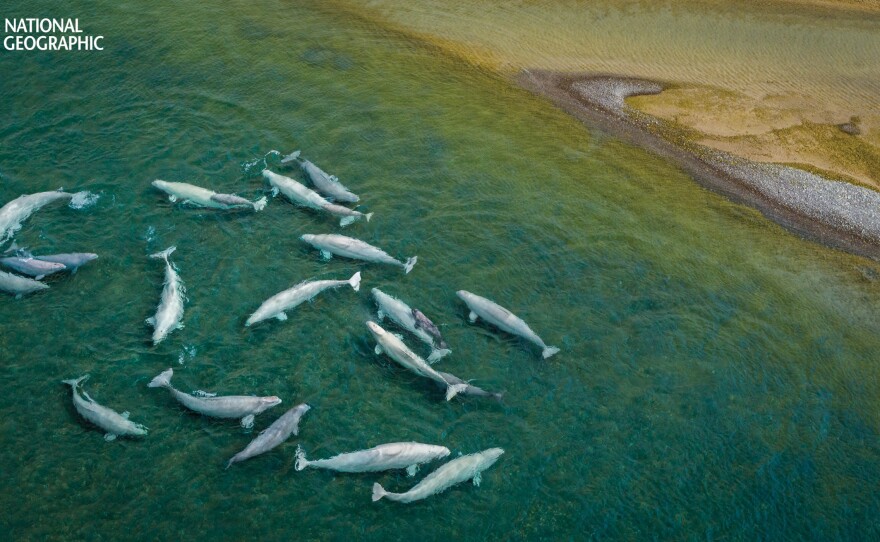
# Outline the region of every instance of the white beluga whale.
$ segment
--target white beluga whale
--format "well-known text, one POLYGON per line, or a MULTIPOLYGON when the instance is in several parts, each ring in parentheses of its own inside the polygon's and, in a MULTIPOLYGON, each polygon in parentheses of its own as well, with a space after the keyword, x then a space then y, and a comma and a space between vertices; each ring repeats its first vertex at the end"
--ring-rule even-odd
POLYGON ((285 441, 292 435, 297 435, 300 419, 311 407, 306 404, 300 404, 286 412, 248 444, 245 449, 238 453, 229 460, 226 466, 227 470, 232 464, 243 461, 271 450, 285 441))
POLYGON ((33 258, 47 262, 59 263, 72 273, 76 273, 78 268, 91 261, 98 258, 98 255, 93 253, 63 253, 59 254, 33 256, 33 258))
POLYGON ((427 361, 433 363, 451 353, 435 325, 419 311, 411 308, 404 302, 383 292, 377 288, 372 288, 372 294, 378 307, 377 318, 381 322, 386 316, 398 325, 409 331, 432 348, 432 353, 428 356, 427 361))
POLYGON ((97 403, 84 391, 81 395, 77 390, 90 375, 86 375, 76 379, 64 380, 62 382, 71 386, 73 394, 73 402, 76 410, 82 417, 106 432, 104 438, 108 441, 114 440, 119 436, 142 436, 147 434, 148 429, 144 426, 130 420, 128 412, 119 413, 97 403))
POLYGON ((76 195, 59 190, 30 194, 21 196, 5 204, 0 210, 0 243, 4 243, 19 230, 23 221, 27 219, 30 215, 44 206, 55 201, 62 200, 70 201, 76 195))
POLYGON ((47 261, 28 256, 14 256, 10 257, 0 258, 0 264, 18 272, 18 273, 34 277, 36 280, 40 280, 46 276, 60 271, 64 271, 67 267, 60 263, 47 261))
POLYGON ((10 294, 19 299, 25 295, 41 290, 49 289, 49 286, 38 281, 6 272, 0 271, 0 290, 10 294))
POLYGON ((272 407, 282 403, 281 399, 276 396, 259 397, 255 396, 215 396, 201 392, 202 396, 196 396, 184 393, 174 388, 171 384, 173 370, 169 368, 156 377, 149 383, 147 387, 162 387, 167 388, 173 397, 185 407, 195 412, 211 417, 227 419, 240 419, 242 427, 249 428, 253 426, 255 416, 272 407))
POLYGON ((299 158, 301 151, 296 151, 282 158, 281 163, 286 164, 295 161, 299 161, 302 168, 319 192, 336 201, 350 203, 358 202, 360 198, 348 189, 339 181, 337 177, 326 173, 313 163, 307 160, 299 158))
POLYGON ((184 311, 185 288, 178 274, 169 260, 169 256, 177 249, 175 245, 165 250, 151 255, 151 258, 163 259, 165 263, 165 276, 164 285, 160 301, 155 316, 149 318, 145 321, 154 328, 152 336, 154 346, 165 339, 170 332, 183 327, 181 322, 184 311))
POLYGON ((286 311, 296 307, 305 301, 309 301, 325 290, 345 285, 350 285, 354 291, 359 291, 361 276, 361 272, 356 272, 349 280, 329 280, 307 281, 281 292, 269 298, 247 319, 245 326, 249 326, 267 319, 274 318, 283 321, 287 319, 286 311))
POLYGON ((346 226, 361 218, 369 222, 374 213, 363 213, 329 202, 319 194, 291 178, 277 174, 265 168, 262 173, 273 188, 273 192, 279 192, 283 194, 295 204, 316 210, 323 211, 341 217, 340 226, 346 226))
POLYGON ((169 200, 173 203, 179 200, 185 203, 208 208, 223 209, 251 208, 255 211, 259 211, 266 207, 267 197, 262 197, 254 202, 233 194, 221 194, 205 188, 186 183, 155 180, 150 184, 169 195, 169 200))
POLYGON ((539 346, 542 350, 544 360, 559 352, 559 348, 547 346, 541 338, 521 319, 503 307, 483 297, 461 289, 457 294, 459 298, 463 300, 470 310, 469 317, 470 322, 474 323, 478 318, 482 318, 491 324, 506 332, 519 336, 539 346))
POLYGON ((452 460, 437 468, 411 489, 404 493, 394 493, 386 491, 378 482, 373 485, 372 499, 374 502, 384 498, 404 503, 408 503, 426 498, 444 491, 454 485, 472 479, 475 486, 479 486, 482 479, 481 473, 493 465, 504 452, 502 448, 492 448, 478 453, 462 456, 452 460))
POLYGON ((305 453, 301 446, 297 446, 295 470, 300 471, 308 467, 325 469, 349 473, 375 472, 398 469, 406 469, 408 474, 413 477, 421 464, 448 456, 451 450, 443 446, 431 445, 414 442, 397 442, 380 445, 369 449, 339 454, 330 458, 310 461, 306 459, 305 453))
POLYGON ((417 256, 410 257, 404 262, 395 259, 380 249, 360 240, 336 234, 303 234, 300 239, 319 250, 323 258, 329 259, 334 255, 375 263, 381 263, 399 266, 403 268, 405 274, 409 273, 417 262, 417 256))
POLYGON ((402 340, 395 335, 388 332, 374 322, 368 320, 367 326, 377 342, 375 349, 376 354, 385 353, 400 365, 418 375, 432 380, 446 386, 446 400, 448 401, 467 388, 467 384, 455 384, 448 381, 428 364, 405 345, 402 340))

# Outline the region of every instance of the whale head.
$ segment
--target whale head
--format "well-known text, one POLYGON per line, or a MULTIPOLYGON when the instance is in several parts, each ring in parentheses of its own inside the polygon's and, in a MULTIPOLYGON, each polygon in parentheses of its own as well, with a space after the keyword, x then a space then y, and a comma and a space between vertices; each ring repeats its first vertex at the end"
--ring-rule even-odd
POLYGON ((303 241, 307 243, 312 243, 316 235, 312 234, 304 234, 299 238, 303 241))
POLYGON ((464 290, 460 290, 456 292, 456 294, 459 298, 465 301, 467 301, 474 295, 469 292, 464 290))
POLYGON ((482 456, 483 464, 486 465, 482 468, 487 468, 496 462, 500 456, 505 453, 503 449, 499 448, 492 448, 484 451, 479 454, 482 456))
POLYGON ((283 402, 279 397, 275 396, 268 396, 266 397, 261 397, 258 412, 262 412, 283 402))
POLYGON ((166 181, 160 180, 156 179, 158 180, 154 180, 151 184, 155 187, 159 189, 163 189, 169 185, 166 181))
POLYGON ((377 338, 382 336, 387 333, 383 328, 376 323, 372 321, 367 321, 366 324, 371 333, 377 338))

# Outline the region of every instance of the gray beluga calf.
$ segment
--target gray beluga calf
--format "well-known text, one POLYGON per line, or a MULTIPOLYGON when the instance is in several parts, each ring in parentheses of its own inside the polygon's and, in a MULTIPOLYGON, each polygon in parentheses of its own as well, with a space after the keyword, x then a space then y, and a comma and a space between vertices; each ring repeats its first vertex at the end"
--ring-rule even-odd
POLYGON ((359 202, 360 198, 349 190, 339 181, 337 177, 326 173, 313 163, 307 160, 299 158, 301 151, 296 151, 282 158, 281 163, 286 164, 295 161, 299 161, 303 170, 308 176, 318 191, 337 201, 349 203, 359 202))
POLYGON ((373 484, 372 501, 377 501, 383 498, 400 502, 408 503, 426 498, 444 491, 454 485, 472 479, 475 486, 479 486, 482 478, 481 473, 493 465, 504 452, 502 448, 491 448, 478 453, 462 456, 451 461, 437 468, 411 489, 404 493, 394 493, 386 491, 379 483, 373 484))
POLYGON ((29 278, 23 277, 9 273, 0 271, 0 290, 9 293, 19 299, 25 295, 41 290, 49 289, 49 286, 38 281, 29 278))
POLYGON ((381 322, 386 316, 398 325, 409 331, 432 348, 432 353, 428 356, 427 361, 433 363, 452 352, 440 336, 439 330, 420 311, 411 308, 402 301, 381 291, 377 288, 372 288, 372 294, 378 306, 377 317, 381 322), (435 333, 428 330, 428 323, 435 333))
POLYGON ((106 432, 104 438, 108 441, 114 440, 119 436, 142 436, 147 434, 148 430, 145 426, 131 421, 128 412, 119 413, 109 408, 96 403, 84 390, 81 396, 77 389, 90 375, 86 375, 76 379, 64 380, 62 382, 71 386, 73 394, 73 403, 78 413, 84 418, 106 432))
POLYGON ((545 360, 559 352, 559 348, 547 346, 541 338, 521 319, 503 307, 485 298, 461 289, 457 294, 465 303, 470 310, 469 319, 472 324, 480 317, 504 331, 524 338, 542 348, 542 355, 545 360))
POLYGON ((21 196, 5 204, 0 210, 0 243, 3 243, 14 235, 20 228, 23 221, 36 211, 48 204, 60 200, 71 200, 75 194, 59 190, 30 194, 21 196))
POLYGON ((271 450, 287 440, 292 434, 297 436, 300 419, 311 407, 306 404, 300 404, 286 412, 248 444, 246 448, 231 458, 226 465, 227 470, 234 463, 240 462, 271 450))
POLYGON ((466 387, 459 395, 468 395, 478 397, 491 397, 500 401, 503 398, 504 392, 490 392, 482 389, 449 373, 438 371, 439 374, 448 382, 455 384, 464 384, 466 387))
POLYGON ((417 256, 410 257, 404 262, 399 261, 380 249, 360 240, 353 238, 336 234, 303 234, 300 239, 320 250, 322 257, 328 259, 334 255, 375 263, 381 263, 399 266, 403 268, 405 274, 409 273, 417 262, 417 256))
POLYGON ((64 265, 60 263, 45 261, 28 256, 17 256, 13 257, 0 258, 0 264, 12 269, 22 274, 31 276, 38 280, 40 280, 46 276, 67 269, 64 265))
POLYGON ((374 213, 363 213, 329 202, 319 194, 298 182, 292 179, 264 169, 262 173, 273 188, 273 192, 279 192, 283 194, 294 203, 312 209, 326 212, 341 217, 340 225, 344 227, 361 218, 369 222, 374 213))
POLYGON ((91 261, 98 258, 98 255, 93 253, 64 253, 60 254, 33 256, 33 258, 47 262, 59 263, 74 274, 77 272, 78 268, 91 261))
POLYGON ((169 195, 169 200, 173 203, 179 200, 195 205, 210 208, 220 209, 251 208, 255 211, 259 211, 266 207, 267 197, 260 198, 254 202, 233 194, 221 194, 214 191, 187 183, 154 180, 151 185, 169 195))
POLYGON ((385 353, 399 364, 418 375, 432 380, 446 386, 446 400, 448 401, 467 388, 467 384, 454 384, 445 379, 424 360, 417 355, 404 344, 401 339, 385 330, 375 322, 367 321, 367 326, 377 342, 375 349, 376 354, 385 353))
POLYGON ((253 426, 255 416, 272 407, 282 403, 281 399, 276 396, 259 397, 255 396, 212 396, 208 394, 199 397, 181 392, 171 385, 171 379, 173 375, 173 369, 169 368, 156 377, 149 383, 147 387, 162 387, 167 388, 173 397, 180 403, 188 409, 207 416, 226 419, 240 419, 242 427, 249 428, 253 426))
POLYGON ((168 258, 176 250, 176 246, 172 246, 165 250, 151 255, 151 258, 162 258, 165 262, 165 276, 164 285, 160 301, 155 316, 148 318, 145 322, 154 327, 152 338, 154 346, 164 340, 171 331, 184 327, 181 322, 184 311, 185 288, 176 271, 168 258))
POLYGON ((345 285, 350 285, 354 291, 359 291, 361 276, 361 272, 356 272, 349 280, 324 280, 303 282, 289 289, 283 291, 269 298, 247 319, 245 326, 249 326, 267 319, 274 318, 283 321, 287 319, 286 311, 294 308, 304 302, 310 300, 325 290, 345 285))
POLYGON ((369 449, 339 454, 331 458, 308 461, 301 446, 297 446, 295 470, 300 471, 307 467, 327 469, 342 472, 350 473, 373 472, 398 469, 406 469, 409 476, 414 476, 421 464, 448 456, 451 450, 443 446, 431 445, 413 442, 399 442, 380 445, 369 449))

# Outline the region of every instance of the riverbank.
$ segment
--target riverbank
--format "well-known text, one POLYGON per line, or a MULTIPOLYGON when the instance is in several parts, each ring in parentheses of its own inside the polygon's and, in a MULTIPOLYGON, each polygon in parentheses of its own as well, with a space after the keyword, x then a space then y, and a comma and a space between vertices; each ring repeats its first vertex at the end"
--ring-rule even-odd
POLYGON ((592 74, 573 75, 549 71, 524 71, 516 80, 523 88, 542 95, 567 112, 590 126, 599 128, 670 159, 689 173, 699 183, 736 201, 755 207, 769 218, 797 233, 826 244, 875 259, 880 258, 880 193, 850 183, 832 180, 801 169, 777 164, 763 164, 692 142, 676 127, 662 120, 629 107, 625 101, 632 96, 661 94, 663 84, 642 79, 592 74))

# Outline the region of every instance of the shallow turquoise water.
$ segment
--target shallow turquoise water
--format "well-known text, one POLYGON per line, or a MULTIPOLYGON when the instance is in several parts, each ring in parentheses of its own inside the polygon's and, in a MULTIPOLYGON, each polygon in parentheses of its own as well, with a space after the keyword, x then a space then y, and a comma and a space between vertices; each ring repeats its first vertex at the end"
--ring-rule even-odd
MULTIPOLYGON (((0 201, 60 186, 102 195, 89 209, 48 206, 28 221, 16 241, 39 252, 94 251, 102 256, 73 277, 50 278, 51 290, 22 300, 0 299, 2 355, 0 529, 8 539, 394 539, 873 538, 878 534, 878 344, 876 265, 797 239, 752 212, 707 192, 665 162, 579 124, 497 77, 469 69, 413 42, 312 2, 208 3, 197 13, 166 3, 71 3, 85 30, 106 35, 104 53, 0 55, 5 123, 0 128, 0 201), (341 178, 375 214, 373 222, 343 229, 398 256, 419 255, 414 272, 335 259, 327 264, 297 239, 302 233, 338 232, 337 222, 274 199, 261 214, 206 212, 175 207, 148 185, 154 178, 188 181, 252 197, 266 191, 253 162, 271 149, 296 149, 341 178), (372 482, 401 492, 415 483, 403 473, 341 475, 293 469, 297 442, 314 458, 409 438, 448 446, 457 455, 500 445, 507 451, 476 488, 467 483, 419 504, 369 503, 372 482), (438 366, 488 389, 506 390, 504 403, 472 399, 443 402, 440 390, 375 355, 364 322, 375 310, 367 292, 375 286, 400 297, 438 321, 454 352, 438 366), (187 412, 146 382, 171 365, 180 389, 281 396, 286 403, 258 417, 254 432, 187 412), (482 326, 471 326, 454 292, 463 288, 491 297, 516 312, 562 353, 544 363, 533 347, 482 326), (290 313, 290 319, 245 329, 244 320, 266 297, 309 277, 345 278, 362 268, 363 290, 330 292, 290 313), (147 439, 109 442, 77 416, 61 380, 88 373, 90 395, 152 428, 147 439), (145 256, 170 245, 189 294, 183 328, 154 348, 143 320, 156 310, 163 266, 145 256), (297 437, 268 454, 224 471, 224 462, 287 408, 303 401, 312 405, 297 437)), ((20 13, 45 13, 51 4, 21 3, 20 13)))

